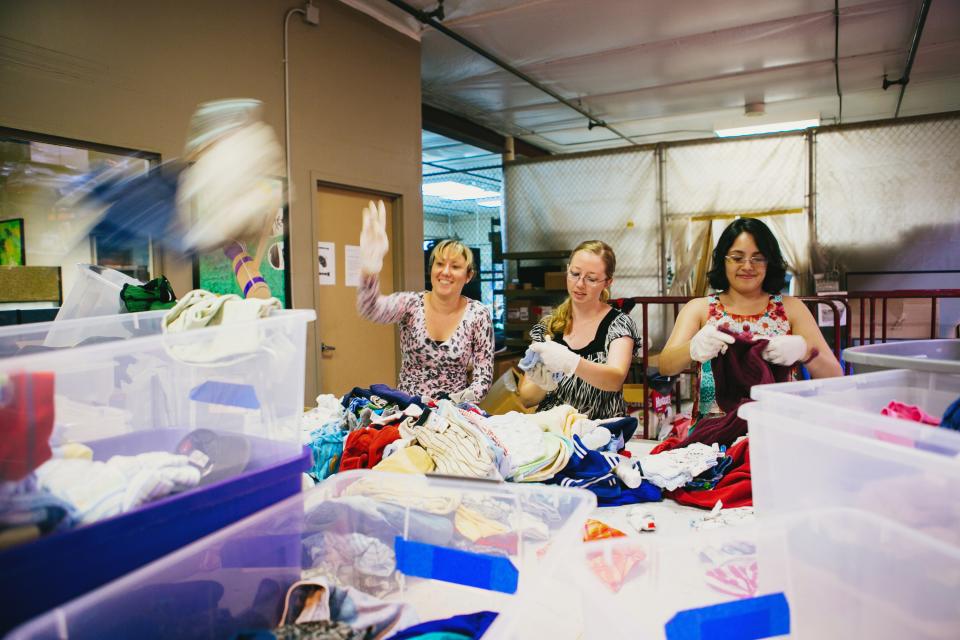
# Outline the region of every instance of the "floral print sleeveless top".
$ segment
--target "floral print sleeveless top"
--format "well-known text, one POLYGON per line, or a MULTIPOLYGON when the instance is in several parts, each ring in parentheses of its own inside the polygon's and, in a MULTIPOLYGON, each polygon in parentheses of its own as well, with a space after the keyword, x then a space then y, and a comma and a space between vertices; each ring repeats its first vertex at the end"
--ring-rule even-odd
MULTIPOLYGON (((709 304, 707 324, 736 333, 742 334, 747 338, 766 338, 791 334, 791 326, 783 304, 782 295, 770 296, 768 304, 764 311, 755 315, 740 315, 731 313, 725 309, 717 293, 708 296, 709 304)), ((710 361, 701 365, 699 384, 699 416, 722 413, 716 402, 716 393, 714 379, 710 361)))

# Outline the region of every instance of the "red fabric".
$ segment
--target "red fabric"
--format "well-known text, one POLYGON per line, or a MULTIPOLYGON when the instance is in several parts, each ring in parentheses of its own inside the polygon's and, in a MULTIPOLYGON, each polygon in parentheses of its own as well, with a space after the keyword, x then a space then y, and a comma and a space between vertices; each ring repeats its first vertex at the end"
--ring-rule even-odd
POLYGON ((351 432, 347 437, 344 443, 343 453, 341 459, 340 470, 347 470, 368 468, 368 464, 370 444, 373 438, 379 431, 370 427, 364 427, 351 432))
POLYGON ((926 413, 917 406, 907 404, 896 401, 891 401, 888 405, 881 410, 881 415, 888 416, 934 426, 940 425, 940 419, 926 413))
POLYGON ((35 373, 16 373, 11 375, 0 396, 0 425, 2 429, 0 440, 0 480, 19 481, 52 456, 49 441, 54 425, 54 374, 50 372, 35 373))
POLYGON ((620 456, 628 458, 632 458, 632 453, 628 450, 624 448, 617 452, 620 456))
POLYGON ((680 504, 708 509, 712 509, 718 500, 722 501, 725 508, 752 506, 752 491, 749 452, 749 439, 746 439, 729 448, 726 454, 735 460, 727 473, 712 490, 696 490, 690 491, 681 488, 665 494, 680 504))
POLYGON ((384 450, 386 446, 400 437, 398 425, 391 425, 383 428, 372 437, 370 442, 368 451, 367 468, 371 468, 377 464, 382 460, 384 450))
POLYGON ((508 532, 510 533, 498 534, 484 537, 476 540, 476 544, 501 549, 512 555, 518 554, 518 545, 519 539, 516 532, 508 532))

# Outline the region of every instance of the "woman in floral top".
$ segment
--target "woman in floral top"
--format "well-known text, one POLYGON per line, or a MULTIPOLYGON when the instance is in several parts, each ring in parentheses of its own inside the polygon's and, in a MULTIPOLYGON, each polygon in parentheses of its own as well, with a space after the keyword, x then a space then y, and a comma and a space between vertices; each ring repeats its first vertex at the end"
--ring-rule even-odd
POLYGON ((432 292, 397 292, 387 296, 380 295, 379 274, 387 247, 383 202, 376 206, 371 202, 365 210, 360 246, 362 275, 357 300, 357 309, 361 316, 377 323, 399 323, 402 361, 397 388, 405 393, 435 398, 444 393, 456 401, 480 401, 492 385, 494 342, 491 315, 484 305, 461 295, 463 287, 475 274, 472 251, 459 241, 446 239, 436 245, 430 256, 432 292))
POLYGON ((715 402, 715 391, 710 361, 725 351, 734 340, 725 330, 750 339, 763 338, 770 341, 763 352, 763 358, 774 364, 790 366, 802 362, 814 378, 841 376, 842 370, 807 307, 795 298, 778 294, 784 285, 786 269, 776 238, 762 221, 752 218, 739 218, 729 225, 721 235, 713 252, 712 268, 708 275, 711 286, 719 292, 690 302, 681 309, 670 337, 660 356, 660 374, 674 375, 687 368, 695 361, 701 363, 699 382, 699 412, 700 416, 721 413, 715 402))

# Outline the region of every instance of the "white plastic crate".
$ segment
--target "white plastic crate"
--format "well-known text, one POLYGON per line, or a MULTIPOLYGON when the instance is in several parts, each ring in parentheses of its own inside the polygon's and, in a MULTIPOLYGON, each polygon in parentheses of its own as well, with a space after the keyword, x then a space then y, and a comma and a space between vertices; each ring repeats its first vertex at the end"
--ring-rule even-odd
POLYGON ((229 638, 242 629, 273 628, 278 622, 287 590, 298 579, 321 576, 342 587, 353 587, 386 601, 409 604, 421 622, 485 609, 500 612, 485 638, 510 637, 519 619, 532 613, 524 606, 529 592, 539 590, 546 570, 569 556, 578 543, 583 523, 596 503, 591 492, 556 487, 386 473, 364 470, 338 473, 311 490, 288 499, 48 613, 15 630, 9 638, 229 638), (466 521, 475 521, 466 511, 484 514, 501 532, 502 547, 478 545, 466 521))
POLYGON ((749 424, 754 505, 761 516, 824 506, 846 506, 885 516, 930 537, 960 548, 960 458, 960 432, 880 415, 880 410, 892 399, 919 406, 937 417, 960 395, 960 376, 915 371, 893 370, 862 375, 753 387, 752 396, 759 401, 742 406, 739 411, 749 424))
MULTIPOLYGON (((677 538, 642 537, 620 538, 583 544, 556 577, 556 598, 572 591, 581 597, 578 615, 570 615, 572 629, 583 628, 582 637, 573 632, 563 637, 605 640, 610 638, 675 639, 726 637, 749 638, 771 637, 790 632, 790 637, 819 640, 865 638, 877 640, 954 639, 960 636, 960 610, 955 603, 960 588, 960 550, 937 542, 895 522, 866 513, 843 509, 822 509, 788 516, 759 518, 754 524, 695 533, 677 538)), ((575 610, 570 595, 558 610, 575 610)))
POLYGON ((934 340, 916 340, 874 344, 848 348, 843 351, 843 359, 852 365, 854 373, 865 373, 888 369, 906 369, 945 373, 960 374, 960 339, 938 339, 934 340))
POLYGON ((45 347, 49 332, 65 328, 89 335, 104 322, 104 317, 0 328, 0 389, 0 415, 5 439, 24 444, 4 447, 4 480, 19 480, 19 474, 44 462, 46 444, 78 443, 91 448, 94 466, 117 456, 201 452, 194 459, 202 474, 198 486, 116 513, 114 498, 106 518, 84 518, 71 530, 58 531, 0 551, 0 561, 5 579, 0 584, 0 634, 17 624, 300 490, 309 457, 300 444, 300 419, 303 408, 306 330, 314 311, 282 311, 260 320, 166 335, 161 334, 163 311, 111 316, 107 320, 129 337, 69 348, 45 347))
MULTIPOLYGON (((144 284, 116 270, 91 264, 77 264, 77 277, 70 291, 57 314, 56 321, 62 321, 120 314, 126 310, 119 294, 125 284, 139 285, 144 284)), ((45 345, 51 347, 74 346, 91 337, 126 337, 122 323, 106 321, 94 324, 57 325, 49 330, 45 340, 45 345)))

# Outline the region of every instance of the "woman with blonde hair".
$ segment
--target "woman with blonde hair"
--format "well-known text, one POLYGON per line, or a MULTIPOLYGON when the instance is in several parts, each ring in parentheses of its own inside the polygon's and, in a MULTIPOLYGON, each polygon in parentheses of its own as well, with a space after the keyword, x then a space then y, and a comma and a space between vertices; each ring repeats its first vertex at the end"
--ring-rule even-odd
POLYGON ((591 240, 582 243, 574 249, 567 270, 568 297, 551 315, 544 318, 531 329, 532 349, 538 356, 547 370, 563 375, 555 389, 547 390, 536 377, 525 375, 519 387, 520 398, 526 406, 538 405, 540 412, 561 404, 569 404, 593 420, 627 415, 622 388, 633 359, 640 352, 641 340, 633 318, 607 305, 616 265, 614 250, 603 241, 591 240))
POLYGON ((381 200, 376 206, 372 201, 365 209, 360 243, 361 265, 361 284, 358 289, 357 308, 361 316, 377 323, 399 323, 402 364, 396 388, 408 394, 436 398, 446 393, 455 402, 468 401, 477 402, 485 396, 492 383, 494 342, 491 315, 483 303, 462 296, 463 286, 476 275, 472 251, 458 240, 443 240, 434 247, 430 259, 432 291, 399 292, 384 296, 379 293, 379 275, 388 246, 384 205, 381 200))

